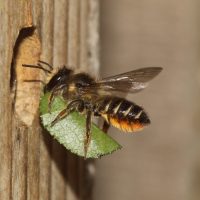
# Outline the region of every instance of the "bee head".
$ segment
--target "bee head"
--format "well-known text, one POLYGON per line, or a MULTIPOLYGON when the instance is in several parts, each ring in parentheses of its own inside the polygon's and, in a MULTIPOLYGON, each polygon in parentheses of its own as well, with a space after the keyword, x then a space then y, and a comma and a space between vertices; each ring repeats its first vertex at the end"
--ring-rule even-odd
POLYGON ((67 67, 62 67, 64 68, 59 69, 56 74, 55 73, 46 85, 45 84, 44 91, 45 93, 48 92, 52 91, 54 88, 60 88, 58 87, 64 84, 66 84, 69 79, 69 76, 72 72, 72 70, 65 68, 67 67))

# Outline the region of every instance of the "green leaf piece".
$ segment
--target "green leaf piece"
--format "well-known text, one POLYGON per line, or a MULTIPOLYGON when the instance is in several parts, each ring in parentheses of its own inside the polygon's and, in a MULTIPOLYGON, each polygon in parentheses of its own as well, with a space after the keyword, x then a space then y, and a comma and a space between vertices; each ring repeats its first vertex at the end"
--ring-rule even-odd
MULTIPOLYGON (((55 97, 55 99, 52 104, 51 113, 48 112, 48 100, 50 93, 46 93, 45 95, 41 97, 40 104, 40 110, 42 122, 43 125, 48 131, 59 143, 64 145, 66 149, 70 150, 73 153, 80 156, 84 157, 84 143, 85 133, 86 125, 85 127, 86 120, 85 116, 80 114, 77 112, 73 112, 65 118, 61 120, 51 127, 50 125, 57 115, 62 110, 66 107, 66 103, 63 98, 59 96, 55 97)), ((104 155, 110 154, 115 151, 122 147, 114 140, 110 136, 106 134, 101 130, 92 122, 91 133, 91 141, 89 145, 87 154, 86 158, 98 158, 104 155)))

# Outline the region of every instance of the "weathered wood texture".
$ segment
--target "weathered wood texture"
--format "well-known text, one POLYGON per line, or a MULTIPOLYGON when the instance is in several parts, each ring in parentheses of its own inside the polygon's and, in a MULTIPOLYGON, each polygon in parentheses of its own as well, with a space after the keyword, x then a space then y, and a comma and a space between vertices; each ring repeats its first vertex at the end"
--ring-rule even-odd
POLYGON ((52 64, 56 67, 63 65, 68 65, 88 71, 94 74, 97 73, 99 65, 98 60, 98 0, 63 0, 59 1, 47 0, 42 1, 20 0, 0 1, 0 25, 1 29, 0 42, 0 118, 0 156, 1 160, 0 171, 0 199, 17 199, 21 200, 26 199, 64 199, 71 200, 91 198, 92 176, 90 170, 91 164, 69 153, 59 144, 48 135, 42 128, 39 121, 38 104, 42 86, 36 83, 25 83, 24 79, 41 79, 45 81, 45 74, 39 70, 22 68, 21 63, 36 63, 38 59, 44 60, 52 64))

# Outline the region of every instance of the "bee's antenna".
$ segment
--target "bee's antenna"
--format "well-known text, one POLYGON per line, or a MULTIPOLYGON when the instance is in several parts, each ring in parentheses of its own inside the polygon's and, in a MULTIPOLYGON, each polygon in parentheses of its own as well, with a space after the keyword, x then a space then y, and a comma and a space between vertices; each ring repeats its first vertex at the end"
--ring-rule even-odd
POLYGON ((32 65, 26 64, 22 64, 23 67, 36 68, 41 69, 46 72, 49 73, 51 73, 51 70, 50 70, 43 68, 41 64, 39 62, 38 65, 32 65))
POLYGON ((50 68, 50 70, 53 70, 52 64, 51 66, 49 63, 39 60, 38 61, 38 65, 40 63, 44 64, 50 68))
POLYGON ((43 85, 47 84, 43 81, 41 80, 23 80, 23 82, 35 82, 42 83, 43 85))

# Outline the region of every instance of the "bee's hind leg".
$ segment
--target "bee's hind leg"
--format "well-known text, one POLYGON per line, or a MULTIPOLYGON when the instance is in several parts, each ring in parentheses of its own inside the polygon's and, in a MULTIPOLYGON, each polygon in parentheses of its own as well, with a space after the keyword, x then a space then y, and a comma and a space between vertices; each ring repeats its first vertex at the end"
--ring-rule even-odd
POLYGON ((105 120, 104 120, 102 128, 102 131, 107 134, 108 130, 110 126, 110 124, 105 120))
POLYGON ((59 121, 63 119, 68 116, 71 112, 77 109, 79 111, 84 108, 84 104, 82 100, 78 99, 76 100, 74 100, 69 103, 66 108, 61 111, 51 123, 51 127, 53 126, 59 121))
POLYGON ((91 123, 92 117, 92 112, 89 110, 88 109, 86 116, 87 114, 86 119, 86 133, 84 141, 84 158, 86 159, 88 149, 91 139, 91 125, 92 121, 91 123))

